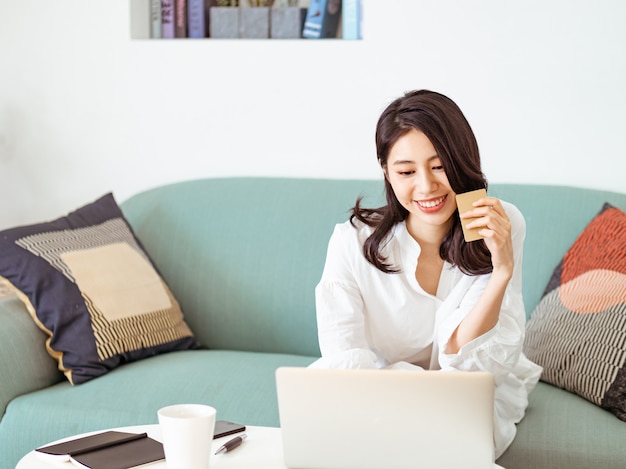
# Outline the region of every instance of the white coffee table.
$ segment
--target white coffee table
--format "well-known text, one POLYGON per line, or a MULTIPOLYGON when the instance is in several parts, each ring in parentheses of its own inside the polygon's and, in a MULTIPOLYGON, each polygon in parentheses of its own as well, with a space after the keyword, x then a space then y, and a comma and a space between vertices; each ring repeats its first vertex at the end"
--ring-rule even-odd
MULTIPOLYGON (((214 440, 212 444, 211 469, 285 469, 283 458, 281 434, 279 428, 247 426, 246 433, 247 437, 243 444, 230 452, 214 455, 215 451, 225 442, 234 437, 235 434, 214 440)), ((53 461, 35 451, 31 451, 20 460, 15 469, 70 469, 78 467, 69 462, 53 461)), ((159 425, 149 425, 125 427, 113 429, 119 431, 137 433, 145 432, 153 439, 161 442, 161 434, 159 425)), ((151 469, 167 469, 166 463, 163 461, 145 466, 151 469)))
MULTIPOLYGON (((286 469, 283 457, 281 432, 279 428, 247 426, 246 430, 247 438, 241 446, 230 452, 214 455, 215 451, 225 442, 231 439, 234 435, 227 436, 213 441, 211 449, 212 453, 210 465, 211 469, 286 469)), ((78 467, 69 462, 52 461, 36 451, 31 451, 20 460, 15 469, 70 469, 78 467)), ((159 425, 145 425, 139 426, 124 427, 113 429, 119 431, 137 433, 145 432, 153 439, 161 442, 161 434, 159 425)), ((166 463, 162 461, 144 467, 152 469, 167 469, 166 463)), ((505 469, 495 464, 493 469, 505 469)), ((74 438, 85 435, 79 435, 68 439, 74 438)))

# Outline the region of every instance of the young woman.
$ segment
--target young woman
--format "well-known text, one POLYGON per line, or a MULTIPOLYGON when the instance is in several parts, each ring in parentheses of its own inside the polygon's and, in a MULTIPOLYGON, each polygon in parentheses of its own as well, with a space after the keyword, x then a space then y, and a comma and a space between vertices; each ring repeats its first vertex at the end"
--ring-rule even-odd
POLYGON ((329 243, 325 268, 316 292, 318 330, 322 357, 313 367, 434 369, 490 372, 496 377, 494 449, 498 458, 512 441, 528 404, 528 395, 537 382, 542 369, 522 354, 525 323, 525 313, 521 290, 523 241, 525 236, 525 222, 522 215, 512 204, 490 197, 480 199, 465 213, 458 214, 455 195, 487 187, 474 134, 459 107, 446 96, 426 90, 408 93, 392 102, 379 117, 376 133, 377 156, 384 174, 387 204, 377 209, 365 208, 357 201, 349 221, 336 226, 329 243), (473 219, 467 227, 478 229, 483 240, 464 242, 460 218, 473 219))

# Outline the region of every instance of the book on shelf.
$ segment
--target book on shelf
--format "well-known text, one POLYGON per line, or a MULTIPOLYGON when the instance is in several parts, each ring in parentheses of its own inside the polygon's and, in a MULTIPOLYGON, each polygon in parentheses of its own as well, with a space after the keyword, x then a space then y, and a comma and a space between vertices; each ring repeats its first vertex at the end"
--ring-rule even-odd
POLYGON ((311 39, 332 38, 337 37, 339 29, 341 14, 342 0, 310 0, 304 25, 302 37, 311 39))
POLYGON ((361 39, 361 14, 362 16, 361 0, 342 0, 342 27, 341 27, 343 39, 350 40, 356 40, 361 39))
POLYGON ((188 38, 202 38, 209 37, 209 28, 210 8, 217 5, 217 0, 188 0, 188 38))
POLYGON ((106 431, 99 433, 35 449, 36 451, 51 461, 70 462, 79 467, 91 469, 129 469, 165 459, 163 445, 159 442, 148 437, 146 433, 139 434, 114 431, 106 431))
POLYGON ((156 39, 161 38, 161 0, 150 0, 150 38, 156 39))
POLYGON ((168 39, 175 38, 175 0, 161 0, 161 37, 168 39))
POLYGON ((174 0, 175 7, 174 18, 174 33, 176 38, 187 38, 187 0, 174 0))

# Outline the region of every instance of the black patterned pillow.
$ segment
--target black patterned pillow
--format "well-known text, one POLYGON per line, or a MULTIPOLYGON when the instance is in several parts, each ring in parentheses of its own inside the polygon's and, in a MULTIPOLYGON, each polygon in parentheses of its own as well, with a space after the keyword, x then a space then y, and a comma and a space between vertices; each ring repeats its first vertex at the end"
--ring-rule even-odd
POLYGON ((164 352, 198 347, 193 334, 185 322, 178 303, 130 228, 112 195, 108 194, 98 200, 54 221, 0 231, 0 285, 13 291, 24 303, 38 326, 48 334, 46 348, 72 384, 79 384, 101 375, 121 364, 164 352))
POLYGON ((575 393, 615 414, 620 420, 626 420, 626 213, 606 203, 601 211, 589 224, 571 247, 555 270, 541 300, 527 324, 524 351, 529 358, 544 367, 542 380, 575 393))

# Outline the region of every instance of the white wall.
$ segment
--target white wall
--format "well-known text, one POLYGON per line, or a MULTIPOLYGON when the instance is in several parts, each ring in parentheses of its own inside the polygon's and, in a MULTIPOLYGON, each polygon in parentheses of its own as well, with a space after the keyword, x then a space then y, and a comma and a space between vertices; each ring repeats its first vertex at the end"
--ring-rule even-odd
POLYGON ((531 182, 564 184, 623 191, 626 172, 626 3, 621 0, 365 0, 364 41, 130 40, 128 2, 120 0, 0 0, 0 228, 57 217, 111 190, 120 201, 141 190, 164 183, 191 178, 258 175, 344 178, 379 178, 373 141, 376 118, 387 103, 407 89, 428 88, 446 93, 461 106, 477 134, 487 175, 491 182, 531 182))

